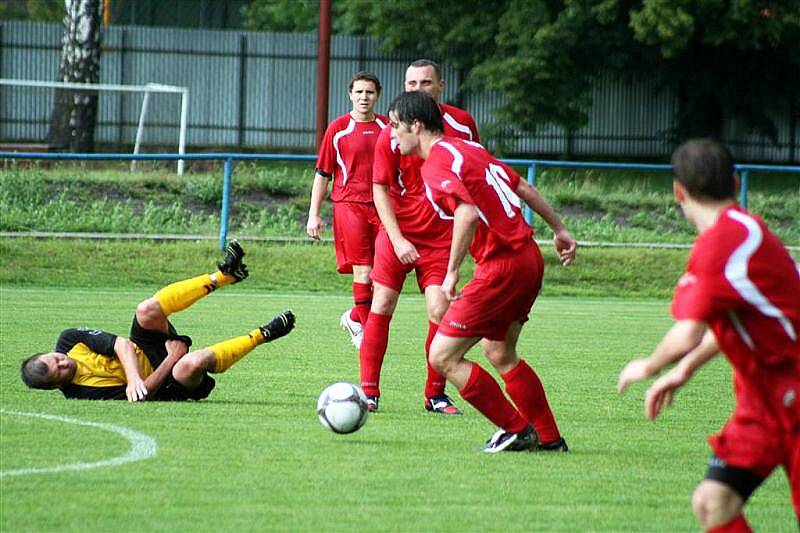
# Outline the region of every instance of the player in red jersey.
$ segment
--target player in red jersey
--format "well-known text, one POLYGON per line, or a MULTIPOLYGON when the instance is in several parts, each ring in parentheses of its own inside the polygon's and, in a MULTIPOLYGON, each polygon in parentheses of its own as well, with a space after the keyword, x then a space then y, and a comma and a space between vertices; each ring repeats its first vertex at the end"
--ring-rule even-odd
POLYGON ((419 93, 403 93, 391 103, 389 115, 393 136, 403 154, 415 153, 425 160, 421 170, 425 185, 432 195, 453 218, 453 233, 446 276, 440 288, 451 303, 432 342, 430 360, 435 369, 458 387, 460 395, 500 428, 488 441, 484 451, 489 452, 532 450, 568 451, 567 444, 561 436, 549 406, 540 380, 533 370, 516 352, 517 339, 541 286, 544 262, 520 208, 522 198, 555 232, 555 246, 563 265, 573 263, 577 245, 555 212, 538 192, 509 167, 496 159, 477 143, 444 136, 440 109, 431 98, 419 93), (487 358, 502 377, 508 395, 517 406, 512 405, 490 374, 464 357, 467 351, 480 340, 487 358), (477 262, 473 279, 458 294, 459 269, 468 251, 477 262))
POLYGON ((323 138, 317 160, 315 178, 312 188, 307 227, 308 236, 319 241, 325 226, 320 214, 320 209, 331 178, 333 182, 330 198, 333 203, 333 228, 338 273, 352 273, 354 306, 341 316, 340 325, 350 334, 353 344, 359 349, 372 300, 372 285, 370 277, 373 261, 375 240, 380 224, 373 201, 371 181, 374 147, 380 133, 387 123, 387 118, 373 112, 381 91, 380 80, 372 73, 362 71, 355 74, 349 82, 348 93, 353 110, 330 123, 323 138))
POLYGON ((618 390, 622 393, 631 383, 650 378, 671 363, 678 363, 651 385, 645 396, 645 414, 651 422, 672 401, 677 390, 689 380, 696 370, 722 350, 734 369, 735 406, 733 415, 720 432, 708 439, 713 451, 705 479, 697 486, 692 499, 693 510, 705 531, 751 531, 742 513, 749 495, 781 464, 788 474, 795 512, 800 519, 800 337, 800 276, 797 266, 783 245, 760 218, 737 206, 734 196, 737 185, 729 149, 711 139, 693 139, 681 145, 672 155, 674 194, 687 219, 695 226, 699 234, 688 260, 686 271, 676 285, 671 312, 676 321, 648 358, 631 360, 619 375, 618 390))
MULTIPOLYGON (((415 271, 419 289, 424 294, 429 323, 425 347, 426 362, 430 344, 448 303, 439 289, 445 274, 453 221, 427 197, 420 172, 423 161, 416 155, 401 155, 392 142, 390 128, 384 128, 376 146, 373 176, 373 191, 376 207, 383 226, 376 240, 375 262, 371 277, 375 287, 372 307, 360 354, 361 370, 361 385, 368 397, 370 410, 377 410, 380 393, 379 383, 382 364, 387 348, 390 322, 406 277, 411 271, 415 271)), ((438 101, 444 86, 439 66, 430 60, 422 59, 410 64, 406 71, 404 86, 407 91, 422 91, 438 101)), ((455 415, 461 413, 445 393, 445 379, 428 364, 424 394, 426 410, 447 415, 455 415)), ((445 128, 446 134, 478 141, 477 126, 467 111, 445 104, 438 104, 446 117, 445 128)))

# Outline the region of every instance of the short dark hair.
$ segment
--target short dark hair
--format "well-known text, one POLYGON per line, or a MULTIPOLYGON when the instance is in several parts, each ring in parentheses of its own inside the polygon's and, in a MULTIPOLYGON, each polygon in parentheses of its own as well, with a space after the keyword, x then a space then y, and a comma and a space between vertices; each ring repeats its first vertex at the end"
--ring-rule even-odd
POLYGON ((39 359, 45 353, 37 353, 24 360, 21 365, 21 377, 23 382, 30 388, 48 390, 54 388, 53 384, 47 379, 48 368, 46 364, 39 359))
POLYGON ((435 72, 437 78, 440 82, 442 79, 442 74, 440 66, 435 62, 431 60, 425 58, 416 60, 410 64, 407 68, 411 67, 420 68, 429 66, 433 68, 435 72))
POLYGON ((732 154, 728 148, 720 142, 711 138, 695 138, 687 141, 680 145, 673 153, 671 162, 674 179, 683 185, 691 196, 698 199, 714 200, 734 199, 736 186, 734 175, 734 166, 732 154))
POLYGON ((376 75, 368 71, 360 71, 353 75, 349 82, 348 87, 348 92, 351 92, 356 81, 365 81, 372 82, 374 85, 378 94, 380 94, 382 89, 381 83, 376 75))
POLYGON ((399 121, 409 124, 416 120, 422 123, 427 130, 436 133, 443 133, 443 122, 441 110, 435 99, 423 92, 419 91, 403 92, 390 103, 389 112, 393 112, 399 121))

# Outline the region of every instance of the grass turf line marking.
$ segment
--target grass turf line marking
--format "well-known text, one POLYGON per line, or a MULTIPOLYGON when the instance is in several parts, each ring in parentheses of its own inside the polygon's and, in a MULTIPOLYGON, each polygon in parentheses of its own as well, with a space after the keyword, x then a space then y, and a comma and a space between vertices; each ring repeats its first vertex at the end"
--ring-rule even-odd
POLYGON ((50 467, 12 469, 0 471, 0 478, 24 475, 50 473, 56 473, 66 471, 76 471, 115 466, 147 459, 154 457, 157 452, 157 443, 153 438, 125 427, 116 425, 85 421, 62 416, 38 413, 23 412, 5 409, 0 409, 0 413, 17 416, 24 416, 60 422, 82 426, 92 427, 116 433, 127 439, 131 444, 130 450, 125 454, 114 458, 91 462, 80 462, 58 465, 50 467))

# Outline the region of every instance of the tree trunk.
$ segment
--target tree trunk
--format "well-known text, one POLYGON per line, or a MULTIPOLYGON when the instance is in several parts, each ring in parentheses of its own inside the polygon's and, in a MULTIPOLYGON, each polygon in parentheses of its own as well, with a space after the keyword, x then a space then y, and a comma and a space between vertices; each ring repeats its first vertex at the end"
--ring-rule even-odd
MULTIPOLYGON (((98 83, 100 67, 101 20, 100 15, 103 0, 65 0, 66 12, 64 19, 65 30, 62 42, 62 50, 59 69, 59 81, 77 83, 98 83)), ((98 103, 98 93, 66 89, 56 89, 48 136, 48 143, 60 148, 69 148, 71 152, 89 153, 94 151, 94 134, 98 103)))

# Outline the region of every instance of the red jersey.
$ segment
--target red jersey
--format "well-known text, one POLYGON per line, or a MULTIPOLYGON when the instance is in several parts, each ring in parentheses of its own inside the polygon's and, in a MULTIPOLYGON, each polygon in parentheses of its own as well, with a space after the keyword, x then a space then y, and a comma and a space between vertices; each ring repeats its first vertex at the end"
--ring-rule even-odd
POLYGON ((672 314, 677 319, 691 319, 707 323, 715 335, 718 343, 735 370, 734 378, 738 407, 775 422, 791 423, 800 420, 800 276, 797 266, 778 238, 772 234, 761 219, 735 205, 721 211, 717 221, 697 238, 688 261, 686 272, 678 282, 673 299, 672 314))
MULTIPOLYGON (((375 148, 373 178, 374 183, 389 186, 396 218, 404 237, 414 244, 433 247, 449 247, 452 233, 452 216, 445 213, 426 192, 420 169, 424 161, 416 155, 404 156, 400 154, 396 142, 391 141, 391 128, 387 127, 382 131, 375 148)), ((443 113, 445 134, 449 136, 479 141, 478 132, 474 121, 467 111, 445 104, 439 104, 443 113)))
POLYGON ((478 143, 445 137, 435 142, 422 168, 424 181, 434 200, 451 216, 460 201, 476 205, 480 218, 470 248, 470 253, 478 264, 500 253, 522 249, 531 244, 533 231, 524 218, 521 208, 521 201, 515 192, 521 178, 513 169, 496 159, 478 143))
POLYGON ((317 172, 334 179, 330 197, 331 201, 346 201, 364 203, 372 202, 372 193, 371 176, 373 164, 374 148, 380 132, 388 123, 388 118, 376 114, 374 120, 366 122, 356 121, 349 113, 336 119, 329 124, 322 141, 316 165, 317 172))

